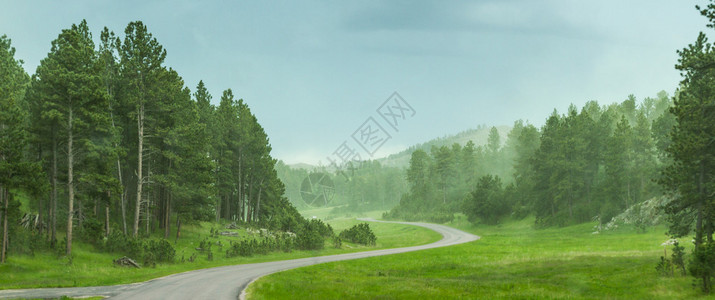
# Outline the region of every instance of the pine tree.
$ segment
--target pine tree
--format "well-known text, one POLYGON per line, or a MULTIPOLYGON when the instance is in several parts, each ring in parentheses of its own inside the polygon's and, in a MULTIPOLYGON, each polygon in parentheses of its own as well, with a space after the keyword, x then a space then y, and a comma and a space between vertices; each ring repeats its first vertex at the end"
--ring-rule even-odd
POLYGON ((149 177, 144 172, 144 158, 145 154, 144 141, 146 132, 147 108, 152 106, 160 97, 158 85, 159 77, 164 70, 163 63, 166 56, 166 52, 141 21, 130 22, 125 31, 125 37, 119 48, 120 65, 119 72, 124 85, 123 102, 134 110, 133 117, 136 122, 136 139, 137 143, 136 160, 136 187, 135 210, 133 226, 133 236, 138 237, 140 214, 141 216, 143 186, 149 177))
POLYGON ((86 157, 86 153, 94 151, 97 145, 95 137, 99 130, 106 129, 108 118, 106 111, 106 95, 103 88, 91 34, 85 20, 78 25, 72 25, 71 29, 66 29, 61 32, 57 39, 53 41, 51 50, 47 57, 41 63, 36 72, 36 79, 33 83, 33 89, 37 89, 38 97, 45 100, 42 106, 44 111, 42 116, 59 124, 60 135, 64 137, 66 145, 68 209, 67 232, 67 255, 71 257, 73 223, 75 195, 75 181, 78 177, 75 172, 75 167, 86 157))
POLYGON ((11 40, 4 35, 0 39, 0 204, 1 218, 3 230, 2 239, 2 247, 0 251, 0 263, 6 263, 9 234, 8 220, 9 216, 9 207, 12 195, 10 189, 15 188, 23 188, 34 177, 40 173, 38 165, 29 163, 22 154, 27 143, 27 135, 25 119, 26 114, 21 108, 20 102, 22 101, 29 79, 21 66, 22 62, 14 58, 15 50, 11 45, 11 40))
MULTIPOLYGON (((706 293, 710 292, 715 269, 710 262, 714 259, 712 250, 715 246, 713 242, 713 231, 715 227, 715 203, 712 192, 715 179, 715 148, 712 144, 715 139, 715 96, 712 89, 715 84, 713 80, 715 73, 715 52, 703 33, 700 33, 695 43, 678 52, 680 57, 676 68, 681 71, 683 79, 680 92, 671 112, 675 117, 676 122, 671 132, 671 141, 666 151, 671 161, 665 169, 659 182, 673 199, 666 208, 670 223, 669 233, 676 237, 688 235, 694 223, 695 239, 694 259, 691 264, 691 273, 700 278, 702 288, 706 293)), ((707 10, 703 10, 703 14, 709 14, 712 23, 715 9, 711 3, 707 10)))
MULTIPOLYGON (((109 138, 112 148, 108 156, 114 158, 112 170, 114 174, 119 187, 118 193, 119 197, 119 205, 121 210, 122 230, 125 235, 127 234, 126 209, 126 182, 123 176, 122 165, 120 157, 122 153, 126 152, 125 148, 121 145, 121 137, 120 132, 122 131, 119 120, 119 109, 120 105, 117 95, 119 88, 119 69, 117 53, 118 52, 119 40, 112 31, 105 27, 102 31, 100 36, 99 55, 99 62, 101 66, 101 74, 108 99, 107 104, 107 109, 110 116, 111 128, 109 138)), ((105 229, 107 236, 109 233, 109 208, 112 203, 107 203, 105 210, 105 229)), ((113 195, 108 195, 110 202, 113 195)))
POLYGON ((632 130, 626 117, 623 115, 617 124, 612 136, 607 140, 605 155, 605 170, 607 178, 605 182, 605 187, 607 198, 601 210, 601 219, 603 223, 607 222, 619 212, 631 205, 633 200, 631 183, 632 145, 632 130))

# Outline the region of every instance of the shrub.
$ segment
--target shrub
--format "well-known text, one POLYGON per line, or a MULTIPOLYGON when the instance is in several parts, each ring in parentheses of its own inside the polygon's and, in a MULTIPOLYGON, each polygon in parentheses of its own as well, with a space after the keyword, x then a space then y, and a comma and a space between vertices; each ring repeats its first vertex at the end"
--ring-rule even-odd
POLYGON ((131 258, 137 258, 142 257, 143 247, 142 242, 139 240, 125 235, 117 231, 113 231, 107 238, 104 244, 104 250, 108 252, 120 253, 131 258))
POLYGON ((692 255, 688 265, 688 270, 692 276, 696 277, 696 283, 701 286, 702 290, 708 294, 712 288, 712 279, 715 274, 715 242, 704 242, 693 249, 692 255))
POLYGON ((333 239, 334 248, 339 249, 342 247, 342 240, 339 236, 335 236, 333 239))
POLYGON ((350 241, 354 243, 366 245, 376 245, 376 237, 371 229, 367 223, 361 223, 343 231, 340 233, 339 238, 350 241))
POLYGON ((301 230, 297 235, 296 243, 298 248, 304 250, 318 250, 324 248, 325 238, 332 238, 334 234, 332 227, 317 219, 313 219, 304 223, 301 230))
POLYGON ((150 240, 145 242, 143 247, 144 249, 144 256, 152 258, 157 262, 173 262, 175 255, 175 250, 171 244, 167 240, 163 239, 157 240, 150 240))
POLYGON ((684 276, 686 275, 685 256, 684 249, 686 249, 682 246, 676 241, 675 241, 673 245, 673 248, 671 256, 671 260, 674 267, 675 268, 680 271, 681 275, 684 276))
POLYGON ((88 218, 84 220, 81 228, 79 228, 79 238, 83 241, 91 244, 95 246, 101 246, 103 239, 104 232, 103 225, 100 221, 95 218, 88 218))
POLYGON ((324 237, 320 235, 319 231, 307 229, 309 230, 304 230, 299 234, 297 238, 296 243, 299 249, 304 250, 319 250, 324 248, 324 237))
POLYGON ((104 251, 118 253, 136 259, 140 257, 147 266, 162 262, 173 262, 176 254, 176 252, 171 243, 164 239, 154 240, 148 240, 144 241, 130 237, 118 232, 112 232, 106 240, 104 244, 104 251))

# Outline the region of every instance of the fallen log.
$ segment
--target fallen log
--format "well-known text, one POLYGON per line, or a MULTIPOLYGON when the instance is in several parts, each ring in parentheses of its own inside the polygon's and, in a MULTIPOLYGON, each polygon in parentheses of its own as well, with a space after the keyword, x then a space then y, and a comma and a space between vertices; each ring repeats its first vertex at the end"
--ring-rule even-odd
POLYGON ((132 259, 126 256, 124 256, 122 257, 117 259, 113 261, 115 265, 124 266, 128 266, 136 268, 140 268, 140 266, 132 259))

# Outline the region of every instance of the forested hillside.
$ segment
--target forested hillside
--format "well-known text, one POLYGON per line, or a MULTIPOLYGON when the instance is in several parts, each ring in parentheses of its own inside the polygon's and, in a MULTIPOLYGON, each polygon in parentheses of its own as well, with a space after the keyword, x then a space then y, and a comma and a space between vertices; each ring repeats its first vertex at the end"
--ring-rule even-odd
MULTIPOLYGON (((383 158, 352 165, 339 172, 332 167, 314 166, 305 164, 287 165, 280 161, 276 164, 277 175, 286 186, 286 195, 293 205, 300 209, 312 207, 302 198, 301 189, 304 180, 311 174, 323 174, 330 179, 335 189, 327 206, 339 206, 333 210, 335 215, 356 213, 373 210, 388 210, 397 205, 402 194, 408 191, 405 171, 409 164, 411 154, 417 150, 428 151, 433 147, 450 146, 457 144, 464 146, 471 143, 471 147, 484 145, 488 144, 491 128, 484 125, 479 125, 475 129, 471 129, 452 135, 447 135, 412 146, 402 151, 383 158)), ((499 141, 504 141, 510 129, 508 126, 495 127, 499 135, 499 141)), ((488 172, 502 173, 502 169, 493 169, 488 172)), ((497 168, 497 165, 483 165, 488 168, 497 168)), ((322 202, 319 206, 325 206, 322 202)))
POLYGON ((516 121, 503 144, 496 128, 492 128, 487 145, 479 146, 469 143, 463 147, 456 143, 451 146, 433 146, 428 152, 418 148, 412 155, 406 174, 411 190, 402 196, 399 206, 387 213, 385 217, 439 221, 449 221, 455 212, 464 212, 474 221, 497 223, 503 216, 512 215, 519 218, 533 213, 539 226, 562 225, 578 223, 595 219, 605 222, 632 205, 662 194, 655 180, 667 159, 664 152, 670 141, 669 133, 675 118, 666 111, 673 105, 671 99, 664 91, 654 97, 637 101, 633 95, 620 103, 601 105, 593 100, 580 109, 572 105, 564 115, 554 111, 541 129, 522 121, 516 121))
POLYGON ((177 72, 163 63, 168 53, 142 22, 131 22, 120 36, 104 27, 96 45, 87 22, 83 21, 61 31, 32 76, 25 73, 8 36, 0 38, 0 200, 3 206, 3 262, 8 248, 19 253, 28 247, 28 241, 48 241, 50 247, 55 247, 60 235, 66 238, 60 245, 71 256, 74 231, 120 232, 130 237, 143 237, 159 231, 167 239, 173 226, 179 238, 181 223, 205 220, 226 220, 256 224, 278 230, 298 231, 298 226, 305 222, 284 195, 285 188, 277 176, 268 137, 246 102, 236 97, 230 88, 223 91, 218 107, 211 104, 212 97, 200 81, 192 93, 177 72), (22 201, 25 212, 19 210, 22 201))
POLYGON ((340 172, 323 167, 314 167, 309 170, 302 168, 297 168, 286 165, 280 160, 276 165, 276 170, 281 181, 285 183, 286 189, 286 196, 294 206, 301 210, 325 206, 332 207, 332 215, 350 215, 368 211, 387 210, 397 205, 401 195, 407 191, 407 182, 404 175, 404 168, 386 166, 377 161, 366 161, 347 167, 340 172), (313 192, 327 198, 321 201, 310 201, 310 196, 314 193, 307 194, 310 187, 308 178, 324 178, 330 186, 322 187, 313 187, 313 192))
MULTIPOLYGON (((380 163, 386 166, 392 166, 402 168, 408 168, 410 159, 412 153, 417 150, 429 151, 434 146, 438 147, 445 146, 451 146, 455 143, 464 146, 469 142, 473 143, 477 146, 482 146, 487 144, 491 128, 486 125, 478 125, 476 128, 463 131, 453 135, 446 135, 442 137, 435 138, 428 141, 411 146, 403 151, 390 155, 384 158, 378 159, 380 163)), ((500 136, 503 142, 511 128, 508 126, 495 126, 500 136)))

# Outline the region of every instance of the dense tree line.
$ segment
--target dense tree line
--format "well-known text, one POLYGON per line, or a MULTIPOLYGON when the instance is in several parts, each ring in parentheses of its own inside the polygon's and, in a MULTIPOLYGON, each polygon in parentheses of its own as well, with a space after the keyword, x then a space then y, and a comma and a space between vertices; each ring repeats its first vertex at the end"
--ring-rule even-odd
POLYGON ((36 212, 37 220, 34 230, 54 247, 60 230, 65 232, 67 255, 71 257, 73 230, 83 228, 85 223, 101 221, 106 236, 114 229, 136 238, 161 230, 167 239, 174 223, 178 238, 182 221, 209 220, 228 220, 258 224, 275 229, 296 231, 303 220, 284 195, 285 188, 275 172, 276 160, 270 156, 271 148, 267 135, 246 103, 235 97, 230 89, 223 91, 218 107, 211 104, 211 96, 202 81, 192 94, 178 73, 164 64, 166 51, 140 21, 129 23, 122 38, 105 27, 100 34, 99 45, 95 45, 88 23, 82 22, 62 31, 52 43, 50 51, 30 77, 25 73, 7 37, 0 38, 0 199, 3 206, 3 262, 8 247, 20 230, 13 229, 20 213, 18 196, 28 198, 30 209, 36 212))
POLYGON ((329 206, 333 206, 332 215, 343 215, 378 210, 386 210, 395 206, 403 193, 407 191, 407 183, 404 177, 404 172, 403 168, 385 166, 374 160, 347 165, 339 171, 332 170, 322 167, 318 167, 310 171, 303 168, 294 168, 280 161, 275 165, 278 176, 286 185, 286 193, 293 205, 299 208, 310 208, 310 205, 303 200, 300 191, 303 181, 312 173, 318 173, 328 177, 333 186, 329 206))
POLYGON ((433 147, 429 153, 419 150, 413 152, 406 175, 411 189, 402 198, 399 206, 387 213, 386 217, 440 221, 449 220, 455 212, 463 212, 473 221, 497 223, 501 217, 511 215, 519 218, 533 213, 539 226, 565 225, 598 219, 604 223, 634 203, 639 203, 661 193, 654 181, 664 161, 664 148, 669 142, 668 131, 673 122, 673 116, 664 113, 673 103, 664 91, 655 98, 646 98, 639 103, 631 96, 621 103, 602 106, 594 101, 588 102, 580 110, 572 105, 564 115, 555 111, 540 129, 522 121, 516 121, 503 144, 495 127, 491 130, 487 144, 476 148, 473 144, 433 147))

